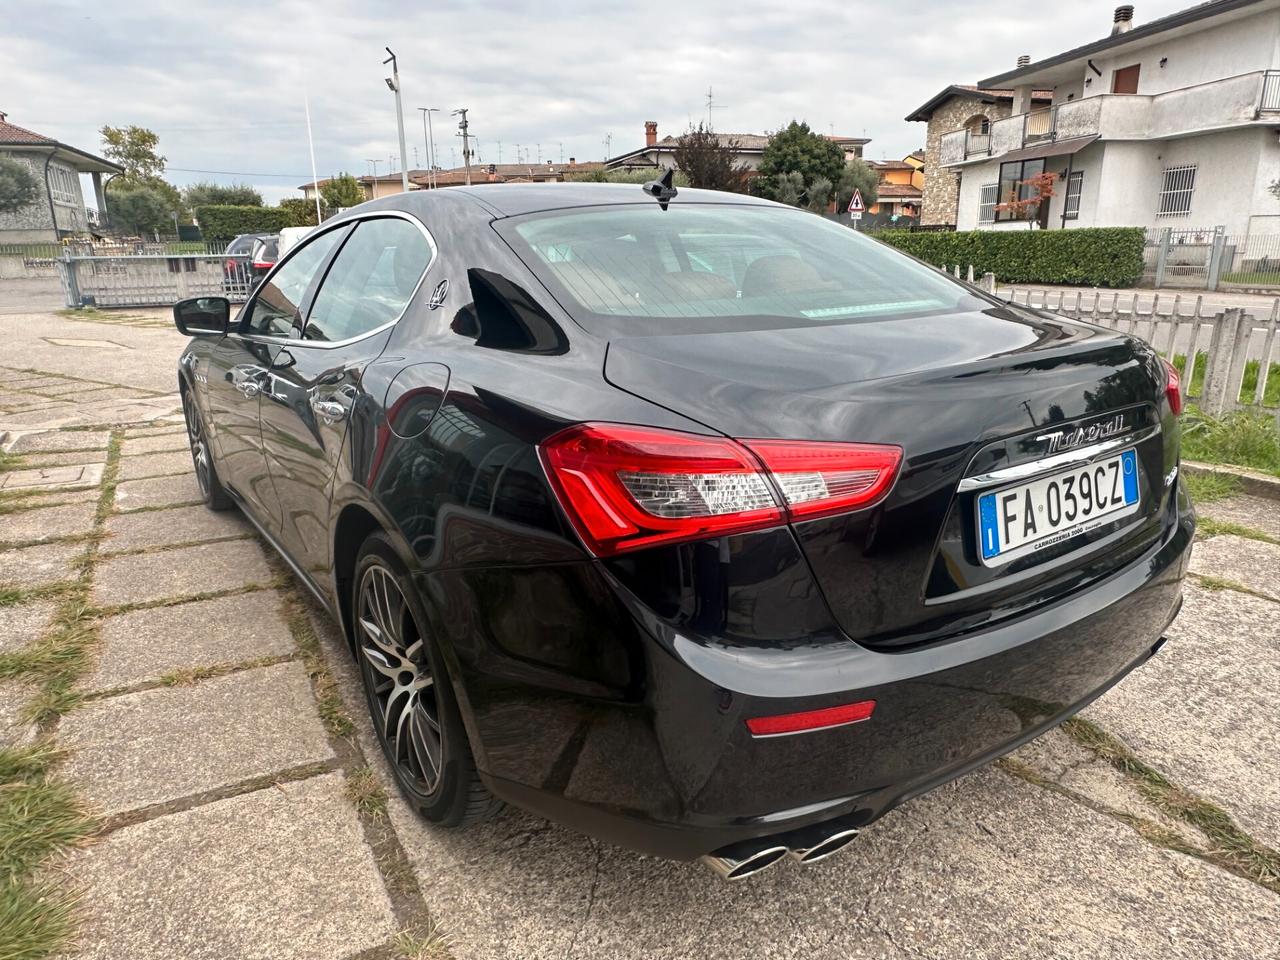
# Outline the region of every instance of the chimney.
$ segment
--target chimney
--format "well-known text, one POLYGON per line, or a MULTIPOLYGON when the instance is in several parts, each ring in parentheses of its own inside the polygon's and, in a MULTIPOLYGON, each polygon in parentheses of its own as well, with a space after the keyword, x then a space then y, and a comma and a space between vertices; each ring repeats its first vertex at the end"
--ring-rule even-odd
POLYGON ((1030 64, 1031 60, 1030 56, 1026 54, 1018 56, 1016 64, 1019 68, 1027 66, 1030 64))
POLYGON ((1133 5, 1127 4, 1115 7, 1114 18, 1111 34, 1113 36, 1127 32, 1131 30, 1133 25, 1132 22, 1134 11, 1133 5))
POLYGON ((571 167, 576 165, 576 160, 574 157, 570 157, 568 162, 571 167))
POLYGON ((655 145, 657 141, 657 121, 646 121, 644 125, 645 129, 646 146, 650 147, 655 145))

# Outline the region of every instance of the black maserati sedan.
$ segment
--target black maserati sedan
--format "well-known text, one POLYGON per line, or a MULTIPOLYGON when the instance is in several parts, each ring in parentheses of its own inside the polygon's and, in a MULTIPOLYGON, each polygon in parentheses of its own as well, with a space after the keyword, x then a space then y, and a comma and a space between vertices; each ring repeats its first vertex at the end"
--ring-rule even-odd
POLYGON ((197 476, 209 508, 240 507, 341 625, 361 669, 375 729, 405 797, 427 820, 448 828, 475 821, 508 802, 604 840, 662 857, 703 860, 724 878, 745 877, 787 856, 807 864, 838 851, 881 814, 1028 741, 1072 715, 1154 654, 1178 609, 1196 521, 1179 473, 1178 375, 1141 339, 1002 302, 861 234, 811 213, 749 197, 651 184, 492 185, 406 193, 367 203, 321 225, 281 259, 234 318, 223 298, 187 300, 174 307, 178 330, 191 337, 177 369, 197 476))

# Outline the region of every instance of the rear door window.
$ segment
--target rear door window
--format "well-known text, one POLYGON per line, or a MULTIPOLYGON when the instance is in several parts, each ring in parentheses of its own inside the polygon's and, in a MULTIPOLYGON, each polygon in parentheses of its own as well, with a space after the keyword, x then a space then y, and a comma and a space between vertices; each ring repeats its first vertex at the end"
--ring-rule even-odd
POLYGON ((303 335, 304 340, 340 342, 364 335, 397 319, 406 308, 431 260, 431 246, 421 229, 408 220, 385 217, 361 221, 333 262, 312 304, 303 335))
POLYGON ((253 335, 286 338, 296 335, 301 326, 299 309, 303 299, 318 271, 345 231, 335 228, 317 236, 298 248, 259 288, 249 309, 242 331, 253 335))

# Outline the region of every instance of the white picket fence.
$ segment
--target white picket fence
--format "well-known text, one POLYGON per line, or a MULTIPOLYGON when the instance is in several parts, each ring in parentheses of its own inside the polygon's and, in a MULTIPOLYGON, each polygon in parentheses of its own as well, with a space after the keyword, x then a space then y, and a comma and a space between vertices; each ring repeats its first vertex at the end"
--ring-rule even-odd
MULTIPOLYGON (((1007 289, 999 296, 1011 303, 1036 308, 1099 325, 1144 339, 1180 368, 1183 396, 1214 416, 1239 409, 1275 415, 1280 426, 1280 407, 1275 400, 1280 393, 1272 386, 1273 399, 1267 401, 1267 385, 1280 377, 1280 336, 1280 297, 1272 301, 1269 309, 1254 313, 1243 308, 1229 308, 1212 313, 1204 308, 1204 296, 1142 295, 1120 291, 1056 291, 1007 289)), ((995 276, 989 273, 976 280, 971 265, 963 278, 991 293, 996 293, 995 276)), ((941 270, 962 278, 959 265, 941 270)))

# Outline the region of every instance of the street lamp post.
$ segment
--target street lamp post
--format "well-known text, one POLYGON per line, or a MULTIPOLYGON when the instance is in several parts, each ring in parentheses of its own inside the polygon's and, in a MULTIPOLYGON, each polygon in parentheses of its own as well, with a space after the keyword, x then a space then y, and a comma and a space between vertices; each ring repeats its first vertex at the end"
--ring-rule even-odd
POLYGON ((459 108, 453 111, 451 115, 460 117, 459 128, 463 143, 463 155, 465 171, 465 181, 467 186, 471 186, 470 158, 469 137, 468 108, 459 108))
POLYGON ((407 168, 407 155, 401 99, 401 91, 396 57, 389 47, 385 47, 389 55, 388 59, 382 62, 392 64, 392 77, 386 79, 387 86, 394 92, 396 105, 402 184, 402 188, 407 193, 409 189, 409 184, 407 168))
POLYGON ((428 180, 430 188, 435 188, 436 184, 433 132, 430 114, 434 112, 440 112, 440 108, 421 107, 417 108, 423 113, 424 121, 424 130, 427 140, 428 180))

